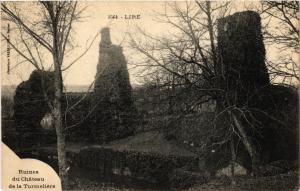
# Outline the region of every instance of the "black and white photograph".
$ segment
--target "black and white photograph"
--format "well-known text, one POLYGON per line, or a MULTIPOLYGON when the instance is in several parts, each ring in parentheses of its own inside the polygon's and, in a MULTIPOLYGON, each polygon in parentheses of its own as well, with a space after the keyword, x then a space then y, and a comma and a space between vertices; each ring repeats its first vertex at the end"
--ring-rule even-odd
POLYGON ((299 187, 299 94, 299 72, 300 68, 299 49, 299 1, 197 1, 1 1, 1 114, 2 166, 1 173, 3 190, 53 191, 57 190, 92 191, 164 191, 168 190, 197 191, 227 191, 286 190, 297 191, 299 187), (45 174, 44 167, 57 177, 59 186, 48 182, 57 180, 45 174), (5 154, 8 149, 13 155, 5 154), (15 163, 12 155, 20 162, 15 163), (39 164, 29 163, 28 159, 39 164))

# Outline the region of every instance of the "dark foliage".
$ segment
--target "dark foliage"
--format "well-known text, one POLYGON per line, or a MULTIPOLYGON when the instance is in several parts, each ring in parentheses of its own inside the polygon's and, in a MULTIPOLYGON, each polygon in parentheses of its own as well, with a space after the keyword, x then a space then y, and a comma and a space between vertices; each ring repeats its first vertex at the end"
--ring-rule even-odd
POLYGON ((41 120, 45 114, 50 112, 50 109, 44 96, 43 89, 48 96, 49 100, 53 100, 54 92, 53 79, 54 76, 52 72, 45 72, 33 71, 28 80, 23 82, 17 87, 16 92, 14 98, 14 113, 13 118, 15 122, 18 135, 19 144, 23 147, 29 147, 41 142, 47 143, 52 142, 55 138, 54 134, 54 130, 50 131, 42 129, 40 125, 41 120), (43 75, 44 83, 42 86, 42 76, 43 75))
POLYGON ((1 133, 2 142, 6 144, 9 148, 15 151, 19 146, 19 141, 17 136, 18 134, 15 127, 17 127, 16 126, 13 120, 2 119, 1 122, 1 128, 2 126, 1 133))
POLYGON ((171 156, 156 154, 158 153, 151 153, 123 150, 124 151, 113 150, 109 148, 97 147, 92 148, 82 149, 78 155, 78 158, 75 157, 73 161, 74 165, 82 168, 86 168, 97 169, 104 173, 108 175, 112 173, 113 169, 120 169, 120 173, 124 173, 126 168, 130 169, 130 174, 129 176, 141 178, 150 182, 161 184, 168 184, 169 180, 168 176, 174 169, 186 166, 192 168, 196 168, 199 160, 195 157, 171 156))
POLYGON ((247 103, 248 99, 252 96, 254 91, 269 84, 269 76, 265 62, 265 48, 263 43, 263 39, 261 31, 261 22, 260 17, 256 12, 250 11, 237 13, 219 20, 218 25, 218 47, 220 71, 219 72, 224 76, 225 80, 221 86, 227 92, 232 95, 226 97, 231 99, 229 104, 233 105, 242 106, 247 103))
POLYGON ((126 137, 134 134, 135 130, 134 125, 134 119, 136 118, 137 112, 134 104, 127 66, 126 60, 123 54, 122 47, 111 44, 110 36, 108 27, 101 30, 102 32, 99 54, 100 54, 97 70, 94 89, 94 97, 93 104, 97 107, 93 116, 94 121, 92 127, 92 132, 94 135, 94 140, 99 143, 108 142, 118 138, 126 137))
MULTIPOLYGON (((254 140, 259 152, 261 153, 261 165, 267 164, 273 161, 284 160, 292 161, 297 159, 298 155, 298 107, 296 106, 298 103, 298 96, 296 91, 289 87, 269 85, 261 89, 249 100, 248 107, 251 114, 256 120, 253 122, 251 127, 248 126, 247 131, 248 135, 254 140)), ((224 135, 226 135, 226 127, 230 124, 229 117, 223 114, 216 122, 217 129, 210 138, 207 145, 205 153, 205 166, 207 170, 213 174, 216 171, 229 165, 231 158, 230 142, 224 142, 224 135)), ((250 163, 251 159, 239 137, 235 135, 234 140, 234 144, 236 148, 237 162, 251 172, 252 168, 250 163)), ((246 115, 249 119, 252 117, 246 115)), ((243 121, 245 125, 248 122, 243 121)))
POLYGON ((298 155, 298 96, 297 91, 289 87, 274 85, 270 85, 258 91, 249 102, 248 106, 251 112, 257 121, 252 123, 256 125, 256 129, 250 128, 248 131, 251 136, 256 138, 257 144, 260 148, 259 150, 262 154, 262 162, 267 163, 273 161, 285 159, 286 160, 293 160, 297 159, 298 155))

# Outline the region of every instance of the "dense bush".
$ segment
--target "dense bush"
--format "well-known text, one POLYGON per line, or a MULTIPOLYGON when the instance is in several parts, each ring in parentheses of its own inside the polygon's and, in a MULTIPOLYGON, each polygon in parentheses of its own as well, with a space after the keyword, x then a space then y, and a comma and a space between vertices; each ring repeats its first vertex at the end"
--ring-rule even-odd
POLYGON ((79 154, 73 160, 73 164, 78 167, 84 168, 88 168, 97 169, 108 175, 111 174, 114 169, 119 169, 121 174, 143 179, 149 182, 151 182, 165 185, 169 183, 169 175, 174 169, 187 166, 187 168, 196 167, 198 163, 198 158, 194 157, 177 156, 167 155, 163 155, 155 153, 150 153, 134 151, 122 150, 124 151, 114 150, 110 148, 98 147, 92 147, 90 148, 86 148, 81 150, 79 154), (130 173, 125 174, 125 169, 130 169, 130 173))

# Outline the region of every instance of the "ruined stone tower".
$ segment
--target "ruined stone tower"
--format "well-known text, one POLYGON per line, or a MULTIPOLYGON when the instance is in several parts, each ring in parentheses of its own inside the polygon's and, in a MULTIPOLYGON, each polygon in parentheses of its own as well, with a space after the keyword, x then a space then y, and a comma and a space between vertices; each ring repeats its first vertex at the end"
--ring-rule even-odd
POLYGON ((133 123, 136 112, 132 94, 132 88, 130 84, 127 63, 122 51, 122 47, 113 45, 110 38, 110 32, 109 28, 103 28, 101 31, 101 39, 99 53, 99 57, 95 79, 94 92, 94 105, 97 106, 95 113, 95 123, 93 129, 94 136, 97 142, 106 142, 111 140, 128 136, 133 134, 134 130, 133 123))
POLYGON ((236 92, 238 96, 234 98, 236 102, 233 104, 241 105, 245 104, 255 91, 269 84, 269 76, 265 62, 265 48, 263 43, 263 39, 261 31, 261 22, 260 17, 256 12, 250 11, 243 12, 239 12, 219 20, 218 25, 218 50, 220 57, 219 62, 221 66, 220 71, 225 77, 226 83, 224 88, 228 91, 236 92))
MULTIPOLYGON (((218 108, 219 112, 228 106, 234 106, 244 109, 243 117, 241 122, 245 128, 246 133, 256 146, 259 153, 261 162, 266 163, 278 160, 295 160, 298 156, 297 152, 298 144, 297 138, 298 126, 298 98, 297 93, 294 89, 280 85, 274 85, 270 83, 269 76, 265 62, 265 50, 261 28, 261 20, 258 13, 251 11, 243 11, 223 18, 218 21, 218 48, 219 66, 218 71, 220 76, 222 76, 222 89, 226 92, 226 105, 220 104, 225 98, 218 100, 218 108)), ((241 161, 247 163, 249 155, 242 155, 244 148, 237 153, 240 153, 241 161)), ((220 124, 219 127, 221 130, 224 124, 220 124)))

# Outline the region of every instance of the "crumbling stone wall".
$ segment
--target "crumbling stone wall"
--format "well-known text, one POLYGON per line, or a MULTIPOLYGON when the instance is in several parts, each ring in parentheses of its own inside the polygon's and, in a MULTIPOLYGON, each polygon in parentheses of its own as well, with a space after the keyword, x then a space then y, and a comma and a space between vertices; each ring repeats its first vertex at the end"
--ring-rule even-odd
POLYGON ((132 93, 132 88, 130 84, 127 63, 122 51, 122 47, 114 45, 111 42, 109 28, 103 28, 101 31, 101 38, 98 62, 94 88, 94 105, 98 105, 95 113, 95 117, 93 131, 95 138, 97 142, 106 142, 114 139, 132 135, 134 132, 133 122, 136 114, 132 93))

